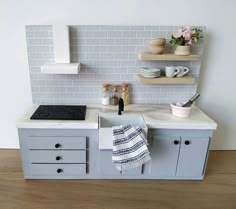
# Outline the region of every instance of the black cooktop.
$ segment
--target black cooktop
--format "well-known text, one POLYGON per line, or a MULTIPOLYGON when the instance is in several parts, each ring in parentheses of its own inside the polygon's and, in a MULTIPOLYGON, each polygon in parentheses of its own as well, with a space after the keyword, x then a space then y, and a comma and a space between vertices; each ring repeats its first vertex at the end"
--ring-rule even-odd
POLYGON ((84 105, 40 105, 37 109, 33 114, 30 119, 58 120, 85 120, 86 110, 86 106, 84 105))

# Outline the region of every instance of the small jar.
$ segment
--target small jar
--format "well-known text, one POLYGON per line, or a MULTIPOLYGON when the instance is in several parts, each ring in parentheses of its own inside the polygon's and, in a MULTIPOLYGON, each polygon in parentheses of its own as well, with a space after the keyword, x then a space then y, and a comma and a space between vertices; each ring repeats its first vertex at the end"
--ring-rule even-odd
POLYGON ((128 105, 129 103, 129 96, 128 87, 128 83, 122 83, 122 92, 121 96, 124 102, 124 105, 128 105))
POLYGON ((118 105, 118 101, 119 99, 117 93, 118 95, 118 86, 117 85, 113 85, 112 90, 111 104, 115 106, 118 105))
POLYGON ((110 85, 105 83, 104 85, 103 83, 103 87, 102 91, 103 89, 102 96, 102 105, 110 105, 110 92, 109 94, 110 85))

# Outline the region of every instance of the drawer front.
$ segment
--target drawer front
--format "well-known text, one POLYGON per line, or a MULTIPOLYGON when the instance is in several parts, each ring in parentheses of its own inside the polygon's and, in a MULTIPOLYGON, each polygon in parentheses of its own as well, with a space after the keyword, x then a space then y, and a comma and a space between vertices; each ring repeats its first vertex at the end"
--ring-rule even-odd
POLYGON ((53 149, 57 150, 64 149, 86 149, 86 137, 60 137, 62 136, 54 137, 41 137, 31 136, 33 137, 29 137, 29 144, 28 142, 29 149, 53 149))
POLYGON ((80 175, 85 175, 86 173, 86 164, 31 164, 30 167, 30 171, 32 175, 41 176, 39 175, 48 176, 56 176, 60 177, 61 176, 80 175))
POLYGON ((86 163, 86 150, 30 150, 29 153, 29 159, 31 163, 86 163))

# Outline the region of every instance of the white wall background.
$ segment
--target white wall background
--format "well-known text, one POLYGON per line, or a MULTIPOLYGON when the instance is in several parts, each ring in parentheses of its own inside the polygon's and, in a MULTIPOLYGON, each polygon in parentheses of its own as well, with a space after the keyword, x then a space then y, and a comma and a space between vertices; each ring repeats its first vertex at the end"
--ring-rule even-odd
POLYGON ((23 0, 19 1, 13 0, 0 0, 0 70, 1 74, 0 79, 0 95, 1 97, 0 108, 1 115, 0 120, 0 148, 19 148, 17 133, 15 126, 15 122, 20 115, 32 104, 31 99, 30 83, 27 56, 24 26, 28 24, 52 24, 59 23, 71 25, 82 24, 94 25, 98 24, 135 25, 206 25, 208 33, 205 49, 205 55, 202 66, 199 89, 201 96, 198 106, 218 123, 218 128, 214 135, 213 149, 236 149, 236 130, 235 126, 236 122, 236 97, 234 93, 236 88, 236 67, 235 54, 236 44, 235 39, 236 29, 235 24, 236 14, 235 10, 236 6, 236 1, 232 0, 180 0, 176 1, 172 0, 96 0, 89 1, 85 0, 23 0))

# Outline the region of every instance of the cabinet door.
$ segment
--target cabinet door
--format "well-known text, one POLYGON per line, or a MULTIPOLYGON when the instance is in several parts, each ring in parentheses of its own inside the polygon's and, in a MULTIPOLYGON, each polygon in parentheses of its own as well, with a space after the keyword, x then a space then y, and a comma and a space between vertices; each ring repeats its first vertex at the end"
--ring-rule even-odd
POLYGON ((140 166, 138 167, 125 170, 121 170, 123 171, 121 172, 123 176, 126 175, 141 175, 142 173, 142 167, 144 166, 140 166))
POLYGON ((100 165, 101 173, 105 175, 120 175, 121 172, 117 169, 116 168, 112 161, 112 151, 110 150, 101 150, 100 153, 100 165))
POLYGON ((204 167, 208 150, 209 141, 209 137, 193 137, 189 138, 183 137, 181 141, 181 145, 178 163, 176 176, 189 176, 187 177, 196 176, 201 176, 203 175, 204 167))
POLYGON ((120 171, 116 168, 112 161, 112 151, 110 150, 104 150, 100 151, 100 158, 101 162, 100 163, 101 173, 105 175, 119 175, 121 174, 120 178, 125 178, 126 176, 133 175, 141 175, 142 171, 142 166, 140 166, 136 168, 129 169, 120 171))
POLYGON ((175 176, 178 157, 180 145, 180 139, 179 137, 165 136, 155 136, 154 135, 152 144, 150 144, 150 153, 152 160, 151 158, 150 165, 150 175, 153 176, 165 177, 168 176, 175 176))

